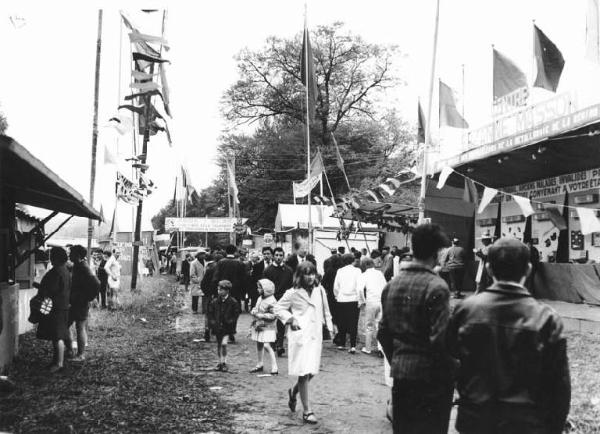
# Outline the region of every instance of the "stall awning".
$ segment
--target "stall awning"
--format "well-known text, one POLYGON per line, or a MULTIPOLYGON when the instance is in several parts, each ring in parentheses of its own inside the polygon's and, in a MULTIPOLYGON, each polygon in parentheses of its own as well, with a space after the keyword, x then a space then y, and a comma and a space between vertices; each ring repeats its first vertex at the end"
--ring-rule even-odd
MULTIPOLYGON (((540 179, 592 169, 600 167, 600 121, 546 139, 504 152, 500 152, 486 157, 452 165, 455 171, 475 180, 488 187, 497 188, 522 184, 540 179)), ((461 176, 455 173, 448 179, 447 184, 462 188, 464 182, 461 176)))
POLYGON ((22 146, 8 136, 0 136, 0 182, 9 196, 14 202, 43 208, 72 215, 94 219, 101 220, 99 212, 86 202, 82 196, 22 146))

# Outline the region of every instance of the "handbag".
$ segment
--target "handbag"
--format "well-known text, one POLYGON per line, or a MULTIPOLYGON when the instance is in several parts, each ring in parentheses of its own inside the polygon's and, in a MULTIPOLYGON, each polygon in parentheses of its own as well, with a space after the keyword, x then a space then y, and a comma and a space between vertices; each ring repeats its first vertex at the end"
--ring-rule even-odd
POLYGON ((30 301, 30 313, 28 321, 34 324, 39 323, 46 315, 50 314, 53 305, 52 300, 48 297, 44 297, 43 295, 37 294, 30 301))
POLYGON ((332 339, 331 334, 327 326, 327 324, 324 311, 324 305, 323 290, 320 286, 320 290, 322 301, 323 320, 322 329, 322 339, 325 340, 330 340, 332 339))

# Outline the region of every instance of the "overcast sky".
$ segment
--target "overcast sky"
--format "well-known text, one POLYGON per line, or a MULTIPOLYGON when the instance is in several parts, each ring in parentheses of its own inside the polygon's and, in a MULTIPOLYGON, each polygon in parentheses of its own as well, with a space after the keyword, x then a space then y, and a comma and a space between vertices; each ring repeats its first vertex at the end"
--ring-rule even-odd
MULTIPOLYGON (((120 98, 127 90, 130 62, 127 32, 120 29, 119 4, 96 2, 3 2, 0 6, 0 39, 3 47, 0 74, 0 108, 8 118, 10 134, 87 198, 89 194, 89 184, 97 7, 102 4, 104 11, 99 125, 100 129, 96 209, 102 203, 105 211, 113 206, 114 167, 103 167, 104 146, 117 151, 117 136, 111 128, 102 127, 115 112, 120 98)), ((184 159, 189 167, 194 185, 199 189, 208 186, 216 173, 214 158, 218 137, 225 126, 218 109, 223 92, 238 78, 233 57, 243 48, 260 48, 267 36, 291 37, 302 30, 304 1, 237 0, 213 2, 181 2, 169 6, 165 32, 172 49, 163 55, 171 61, 169 72, 173 117, 171 124, 176 149, 169 148, 161 135, 152 138, 149 148, 149 175, 159 187, 145 205, 144 214, 149 218, 172 197, 178 162, 184 159)), ((584 61, 586 0, 564 1, 515 1, 442 0, 438 52, 437 75, 462 95, 461 64, 465 65, 465 113, 471 125, 480 125, 489 119, 491 100, 491 44, 514 60, 531 79, 533 72, 532 41, 532 19, 555 42, 565 57, 566 65, 559 91, 588 82, 599 73, 596 67, 584 61)), ((417 97, 426 102, 431 58, 434 0, 397 1, 392 0, 348 1, 308 1, 309 27, 343 20, 351 31, 362 36, 368 42, 398 45, 407 56, 399 60, 402 76, 408 84, 388 93, 387 103, 396 107, 407 120, 415 123, 417 97)), ((159 34, 161 13, 148 16, 132 8, 126 10, 131 18, 148 32, 159 34)), ((118 150, 123 157, 131 154, 131 138, 119 141, 118 150)))

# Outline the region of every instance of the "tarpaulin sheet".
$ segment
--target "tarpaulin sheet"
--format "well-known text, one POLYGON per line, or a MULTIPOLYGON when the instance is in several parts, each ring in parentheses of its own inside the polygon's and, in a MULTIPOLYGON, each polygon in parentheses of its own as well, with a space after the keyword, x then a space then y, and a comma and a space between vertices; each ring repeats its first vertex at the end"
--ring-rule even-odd
POLYGON ((549 263, 540 263, 535 278, 533 295, 537 298, 562 301, 573 303, 585 303, 589 304, 600 305, 600 265, 592 264, 571 264, 549 263))

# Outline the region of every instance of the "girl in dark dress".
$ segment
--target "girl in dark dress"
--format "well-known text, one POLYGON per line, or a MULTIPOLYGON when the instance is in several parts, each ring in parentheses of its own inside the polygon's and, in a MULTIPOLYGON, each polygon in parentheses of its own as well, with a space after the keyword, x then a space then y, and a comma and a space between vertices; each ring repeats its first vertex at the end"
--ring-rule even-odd
POLYGON ((66 266, 67 258, 67 253, 62 247, 54 247, 50 252, 50 261, 53 267, 44 276, 40 284, 39 294, 52 300, 52 308, 51 312, 40 320, 37 331, 37 338, 45 340, 49 340, 53 342, 54 354, 53 360, 50 366, 50 372, 57 372, 63 368, 65 347, 65 341, 70 338, 68 326, 69 316, 69 305, 71 286, 71 275, 66 266))

